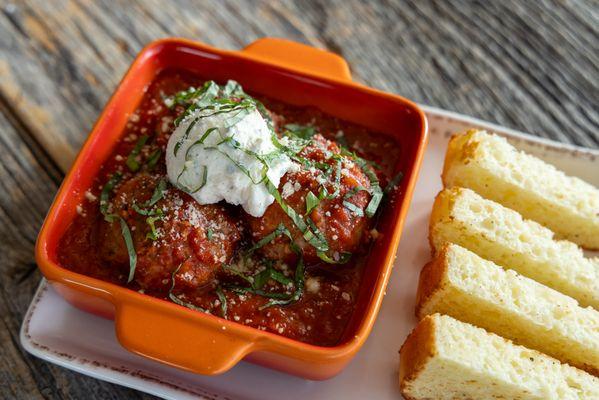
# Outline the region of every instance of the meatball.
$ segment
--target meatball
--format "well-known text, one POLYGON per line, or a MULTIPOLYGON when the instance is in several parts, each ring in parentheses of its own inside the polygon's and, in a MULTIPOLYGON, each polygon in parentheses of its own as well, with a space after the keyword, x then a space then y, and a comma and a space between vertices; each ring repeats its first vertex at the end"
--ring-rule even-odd
MULTIPOLYGON (((126 221, 130 229, 137 258, 134 280, 144 290, 164 292, 170 288, 173 277, 178 288, 197 288, 210 282, 221 265, 230 261, 242 234, 240 226, 227 208, 221 205, 201 205, 186 194, 171 187, 164 192, 164 196, 151 207, 147 205, 162 177, 158 175, 139 174, 122 183, 117 189, 112 201, 111 212, 120 216, 126 221), (149 212, 154 215, 141 215, 149 212)), ((129 266, 129 258, 119 220, 112 222, 104 222, 100 225, 98 234, 100 253, 104 261, 123 269, 124 274, 128 276, 129 266)))
MULTIPOLYGON (((317 134, 311 143, 302 150, 299 155, 308 161, 301 166, 299 170, 287 173, 282 179, 279 188, 284 202, 301 216, 309 217, 328 244, 329 250, 325 253, 331 260, 339 261, 344 252, 354 253, 360 245, 363 233, 369 222, 364 212, 370 200, 370 181, 360 167, 349 157, 342 155, 338 145, 317 134), (307 206, 306 199, 310 192, 317 197, 324 187, 331 198, 324 198, 306 216, 307 206), (340 171, 340 185, 335 182, 340 171)), ((257 242, 275 230, 282 221, 290 232, 294 241, 302 251, 306 262, 314 262, 319 260, 317 250, 303 238, 303 234, 276 201, 267 208, 262 218, 249 217, 249 227, 254 241, 257 242)), ((297 256, 290 245, 289 237, 280 236, 258 249, 265 257, 293 262, 297 256)))

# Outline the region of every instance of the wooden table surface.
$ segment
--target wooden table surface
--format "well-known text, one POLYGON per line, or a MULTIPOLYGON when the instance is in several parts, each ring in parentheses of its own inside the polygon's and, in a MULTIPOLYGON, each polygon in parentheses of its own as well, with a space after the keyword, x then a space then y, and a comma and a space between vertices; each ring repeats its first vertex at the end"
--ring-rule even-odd
POLYGON ((376 1, 209 1, 96 1, 0 1, 0 317, 0 398, 51 398, 98 399, 147 398, 151 396, 85 377, 27 355, 20 346, 18 333, 22 319, 41 277, 34 262, 33 249, 38 230, 65 172, 101 110, 137 52, 151 40, 168 36, 178 36, 196 39, 218 47, 236 50, 263 36, 283 37, 338 52, 349 62, 355 80, 427 104, 471 115, 554 140, 599 148, 599 3, 595 1, 376 1))

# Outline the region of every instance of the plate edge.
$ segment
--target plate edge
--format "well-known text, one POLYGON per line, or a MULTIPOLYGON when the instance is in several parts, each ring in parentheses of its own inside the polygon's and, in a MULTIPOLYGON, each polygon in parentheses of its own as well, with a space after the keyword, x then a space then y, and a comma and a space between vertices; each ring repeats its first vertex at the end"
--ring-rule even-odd
POLYGON ((187 395, 192 395, 202 400, 227 400, 231 398, 210 392, 200 387, 202 392, 198 392, 197 389, 186 388, 181 382, 177 383, 144 373, 140 371, 136 371, 128 367, 120 367, 116 364, 111 366, 105 363, 94 365, 94 361, 86 359, 76 355, 58 353, 44 345, 35 342, 28 332, 31 317, 37 305, 43 297, 44 293, 50 286, 46 279, 42 278, 24 317, 19 334, 20 343, 24 350, 30 354, 45 361, 90 377, 164 398, 176 400, 171 394, 164 392, 160 389, 148 391, 147 383, 160 386, 165 386, 168 390, 187 395), (135 380, 131 383, 121 381, 116 378, 105 374, 112 373, 125 375, 135 380), (137 382, 137 378, 142 380, 146 383, 146 387, 141 382, 137 382), (104 371, 103 373, 95 371, 97 370, 104 371))
POLYGON ((430 114, 439 117, 443 117, 455 120, 460 120, 466 123, 483 127, 492 131, 495 131, 517 139, 542 145, 549 147, 555 150, 568 150, 579 155, 586 156, 590 156, 594 162, 594 158, 599 157, 599 149, 594 149, 556 141, 549 139, 532 135, 524 132, 487 121, 455 112, 442 109, 436 107, 418 104, 425 112, 426 115, 430 114))
MULTIPOLYGON (((201 389, 207 393, 199 393, 192 389, 186 388, 180 384, 160 379, 160 378, 142 374, 140 370, 136 375, 131 369, 121 368, 130 372, 124 372, 116 366, 114 370, 107 365, 93 366, 93 361, 83 359, 78 356, 71 356, 76 360, 84 360, 86 363, 77 363, 59 354, 51 355, 52 349, 42 350, 45 346, 35 342, 29 334, 29 322, 37 304, 41 301, 44 291, 48 289, 49 285, 46 279, 42 278, 38 287, 26 312, 20 329, 19 338, 21 345, 25 351, 34 356, 60 366, 94 378, 168 399, 176 399, 166 392, 148 391, 148 387, 136 382, 136 378, 146 381, 150 381, 153 385, 166 386, 168 390, 178 392, 182 394, 197 396, 203 400, 229 399, 220 395, 201 389), (133 383, 125 383, 105 374, 108 373, 125 374, 134 379, 133 383), (106 371, 103 375, 95 370, 96 369, 106 371), (94 368, 85 367, 88 362, 94 368)), ((433 116, 448 119, 482 127, 522 141, 542 145, 553 150, 566 150, 579 156, 588 157, 591 162, 596 160, 599 155, 599 150, 592 149, 542 138, 480 119, 435 107, 418 104, 428 116, 433 116)))

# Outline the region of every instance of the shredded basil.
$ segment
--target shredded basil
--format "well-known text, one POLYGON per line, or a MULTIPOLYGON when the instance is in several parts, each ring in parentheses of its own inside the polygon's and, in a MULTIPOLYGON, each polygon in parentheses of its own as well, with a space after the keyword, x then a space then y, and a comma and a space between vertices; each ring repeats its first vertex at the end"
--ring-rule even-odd
POLYGON ((176 94, 173 100, 173 106, 177 104, 188 107, 187 108, 184 113, 175 120, 174 125, 178 126, 183 119, 184 119, 196 109, 203 106, 208 106, 213 99, 218 95, 219 87, 214 81, 207 81, 201 89, 190 88, 186 91, 180 92, 176 94))
POLYGON ((286 285, 288 285, 293 282, 292 280, 279 271, 273 268, 270 268, 270 278, 281 284, 286 285))
POLYGON ((272 298, 265 304, 258 309, 262 310, 271 306, 280 305, 289 305, 298 301, 302 297, 304 288, 305 274, 305 268, 303 259, 301 255, 297 264, 294 276, 294 280, 295 290, 291 295, 286 298, 272 298))
POLYGON ((257 274, 253 276, 254 279, 252 287, 254 290, 258 290, 262 289, 265 284, 269 281, 271 274, 271 268, 269 265, 267 268, 257 274))
POLYGON ((290 134, 301 139, 308 140, 312 139, 316 132, 315 128, 312 126, 306 125, 292 124, 288 124, 283 127, 287 130, 284 134, 290 134))
POLYGON ((334 185, 335 189, 334 191, 331 195, 330 194, 331 198, 335 198, 339 195, 341 184, 341 178, 342 162, 340 159, 337 161, 337 165, 334 185))
POLYGON ((237 82, 233 80, 228 80, 225 86, 224 87, 223 92, 226 97, 235 96, 241 96, 245 95, 245 94, 241 85, 237 82))
POLYGON ((244 118, 250 113, 250 109, 249 107, 247 108, 241 108, 237 113, 226 120, 225 125, 226 128, 230 128, 236 124, 244 118))
MULTIPOLYGON (((285 235, 290 241, 290 245, 293 251, 298 255, 299 259, 294 276, 293 281, 280 272, 273 268, 272 260, 265 260, 266 268, 257 274, 251 277, 246 276, 240 272, 227 266, 225 268, 249 283, 250 287, 245 287, 232 285, 227 288, 239 294, 251 293, 271 299, 259 309, 263 309, 275 305, 286 305, 291 304, 299 300, 303 294, 304 284, 304 265, 302 251, 294 242, 291 234, 287 228, 281 223, 268 237, 261 245, 265 244, 264 242, 271 241, 280 235, 285 235), (271 279, 287 287, 293 283, 294 287, 294 292, 290 294, 288 293, 271 292, 263 290, 263 286, 271 279)), ((253 248, 258 248, 256 244, 253 248)))
POLYGON ((322 241, 326 242, 326 238, 324 236, 320 231, 314 222, 311 217, 307 217, 305 221, 306 221, 306 223, 309 227, 314 233, 317 238, 322 241))
POLYGON ((253 285, 253 277, 249 277, 245 275, 239 271, 227 265, 223 265, 223 269, 242 279, 247 282, 251 285, 253 285))
POLYGON ((149 136, 143 134, 138 140, 132 151, 130 153, 126 161, 126 164, 131 171, 135 172, 140 169, 140 164, 137 159, 138 156, 149 137, 149 136))
POLYGON ((206 312, 206 310, 202 308, 181 300, 175 295, 174 295, 173 291, 175 287, 175 276, 178 272, 183 264, 184 263, 180 263, 177 267, 171 274, 171 286, 168 292, 168 296, 170 300, 179 305, 193 310, 202 312, 206 312))
POLYGON ((386 195, 390 193, 394 188, 400 184, 403 179, 404 175, 402 171, 400 171, 391 179, 387 185, 384 190, 384 194, 386 195))
MULTIPOLYGON (((339 196, 340 191, 341 187, 342 162, 340 158, 337 161, 335 171, 335 179, 333 183, 334 190, 333 193, 329 193, 323 183, 318 197, 321 201, 326 199, 329 200, 334 199, 339 196)), ((329 165, 329 169, 324 172, 330 176, 331 169, 329 165)))
POLYGON ((230 285, 231 286, 226 286, 226 288, 233 291, 238 294, 243 294, 252 293, 266 298, 273 299, 287 299, 290 297, 288 293, 270 292, 265 291, 260 289, 255 289, 251 287, 245 287, 230 285))
MULTIPOLYGON (((203 144, 205 140, 213 131, 216 131, 220 128, 216 127, 212 127, 205 131, 205 132, 199 140, 190 146, 190 148, 195 145, 198 144, 203 144)), ((186 158, 189 152, 189 148, 188 148, 186 156, 186 158)))
POLYGON ((322 186, 319 192, 318 198, 319 200, 323 200, 327 198, 328 196, 328 192, 325 186, 322 186))
POLYGON ((332 264, 345 264, 351 259, 352 253, 348 252, 343 252, 339 253, 339 258, 340 259, 336 260, 328 256, 326 253, 322 252, 317 252, 317 256, 322 260, 327 263, 332 264))
POLYGON ((283 234, 286 229, 285 225, 281 223, 277 227, 274 231, 264 237, 256 243, 249 249, 247 251, 247 255, 252 254, 256 250, 266 245, 274 240, 278 237, 283 234))
POLYGON ((203 166, 202 179, 199 186, 194 190, 193 190, 189 193, 194 193, 198 191, 205 186, 205 185, 207 181, 207 175, 208 171, 207 166, 203 166))
POLYGON ((252 288, 256 290, 262 289, 265 284, 271 279, 286 286, 293 282, 293 281, 280 272, 273 268, 272 262, 268 262, 265 269, 259 273, 253 276, 253 281, 252 288))
POLYGON ((184 185, 179 181, 181 177, 186 170, 186 167, 184 167, 179 175, 178 174, 177 181, 177 186, 184 191, 190 194, 196 193, 197 192, 204 187, 207 181, 207 172, 208 174, 207 166, 203 165, 202 174, 201 180, 197 187, 193 188, 190 188, 184 185))
MULTIPOLYGON (((183 136, 179 139, 175 145, 173 152, 175 156, 176 156, 180 148, 191 132, 192 129, 195 125, 200 119, 216 115, 233 111, 229 109, 223 110, 222 109, 216 112, 204 115, 199 116, 194 119, 187 128, 183 136)), ((192 144, 188 149, 186 153, 186 159, 189 154, 190 148, 198 144, 202 144, 207 137, 214 131, 220 129, 216 127, 212 127, 206 131, 200 139, 192 144)))
POLYGON ((383 196, 383 192, 378 184, 372 189, 372 196, 370 201, 365 210, 365 214, 370 218, 373 217, 376 212, 381 201, 383 196))
POLYGON ((127 283, 129 283, 133 280, 135 272, 137 261, 137 255, 134 246, 132 237, 131 232, 126 222, 123 218, 119 217, 119 220, 121 228, 121 232, 124 239, 126 245, 129 258, 129 265, 130 269, 127 283))
MULTIPOLYGON (((322 149, 337 163, 313 161, 299 154, 312 142, 317 130, 313 126, 289 124, 284 127, 285 143, 280 142, 274 130, 270 113, 261 102, 246 95, 241 86, 236 81, 229 81, 223 86, 219 86, 213 82, 206 82, 202 88, 198 89, 191 88, 174 96, 169 102, 187 107, 185 112, 175 120, 175 126, 179 126, 182 121, 197 110, 203 111, 188 126, 182 139, 175 147, 175 155, 200 119, 224 113, 229 113, 225 123, 225 128, 230 128, 247 116, 253 109, 257 110, 266 121, 271 133, 271 141, 277 150, 269 154, 257 154, 249 149, 245 149, 232 137, 222 137, 219 143, 203 149, 218 151, 226 157, 255 184, 264 184, 277 203, 300 232, 307 243, 315 248, 319 258, 328 264, 344 264, 353 256, 348 252, 335 253, 333 258, 329 255, 330 249, 326 239, 309 215, 324 199, 336 199, 340 194, 343 163, 343 156, 347 156, 357 164, 368 178, 370 183, 369 188, 357 186, 348 191, 343 197, 343 206, 358 216, 373 217, 378 209, 384 194, 400 180, 400 176, 397 181, 392 180, 383 193, 376 173, 371 168, 375 163, 363 159, 341 146, 341 155, 322 149), (278 190, 267 177, 269 162, 284 153, 294 161, 308 168, 316 168, 322 172, 319 192, 308 191, 305 201, 305 216, 299 213, 285 202, 278 190), (259 176, 238 161, 233 159, 221 146, 226 145, 240 150, 260 161, 263 166, 259 176), (367 191, 371 197, 368 204, 364 210, 349 201, 359 191, 367 191), (324 187, 327 181, 332 182, 331 193, 324 187)), ((294 241, 289 229, 281 223, 276 229, 251 246, 244 255, 249 255, 283 235, 289 239, 291 248, 298 256, 298 261, 293 279, 289 278, 273 267, 273 261, 266 259, 262 261, 266 268, 251 277, 228 266, 223 267, 246 282, 247 286, 232 285, 225 288, 236 293, 253 293, 269 299, 260 309, 276 305, 288 305, 300 300, 304 290, 305 268, 302 249, 294 241), (265 288, 270 280, 287 287, 294 286, 294 291, 282 293, 270 291, 265 288)), ((183 168, 177 179, 178 186, 190 194, 199 190, 205 185, 207 177, 207 169, 204 165, 201 181, 198 188, 186 188, 179 183, 179 179, 184 173, 187 167, 183 168)), ((188 148, 185 157, 187 163, 191 149, 198 145, 202 145, 208 136, 219 128, 210 128, 188 148)), ((227 310, 226 297, 220 284, 215 291, 221 303, 222 316, 226 318, 227 310)), ((172 300, 189 308, 193 308, 172 295, 176 270, 173 274, 173 282, 169 296, 172 300)), ((209 241, 213 236, 213 232, 208 228, 206 235, 209 241)), ((157 216, 147 213, 148 220, 157 216)))
POLYGON ((158 237, 157 232, 155 225, 155 222, 162 219, 163 217, 161 213, 160 215, 150 216, 146 218, 146 222, 150 228, 152 230, 146 234, 146 238, 149 239, 153 240, 157 240, 158 237))
POLYGON ((162 153, 161 149, 157 149, 153 152, 152 152, 148 158, 147 162, 147 166, 148 170, 152 171, 156 166, 161 157, 162 153))
POLYGON ((221 312, 222 317, 226 319, 227 317, 227 299, 223 291, 221 286, 219 285, 216 289, 216 293, 218 298, 220 302, 221 312))
POLYGON ((242 111, 254 105, 251 101, 243 101, 239 103, 228 104, 222 105, 217 108, 208 106, 202 107, 197 102, 188 107, 185 112, 174 121, 175 126, 178 127, 183 119, 190 115, 196 110, 200 109, 201 111, 210 110, 215 110, 214 112, 202 115, 196 118, 196 120, 235 111, 242 111))
POLYGON ((114 219, 114 215, 108 214, 108 210, 110 195, 115 186, 119 183, 122 178, 122 174, 117 171, 112 175, 104 186, 101 192, 100 197, 100 212, 104 215, 104 219, 108 222, 112 222, 114 219))
POLYGON ((133 203, 131 207, 135 210, 138 214, 146 216, 154 215, 155 211, 150 209, 143 209, 140 207, 135 203, 133 203))
POLYGON ((147 204, 147 206, 153 206, 160 200, 164 197, 164 194, 168 184, 167 180, 164 178, 160 179, 160 180, 155 188, 150 200, 147 204))
POLYGON ((213 230, 209 228, 207 231, 206 235, 208 240, 211 241, 213 236, 213 230))
POLYGON ((249 178, 252 183, 256 185, 260 184, 268 179, 266 173, 268 169, 268 165, 264 164, 261 172, 261 176, 259 180, 257 180, 252 176, 250 171, 243 165, 236 160, 233 159, 230 155, 216 147, 206 147, 205 150, 216 150, 227 158, 240 170, 249 178))
POLYGON ((100 195, 100 210, 104 217, 105 221, 112 223, 117 219, 119 220, 121 231, 128 253, 130 270, 127 283, 131 282, 134 276, 137 260, 137 255, 134 246, 131 232, 125 220, 117 214, 108 214, 108 204, 111 192, 122 178, 122 174, 117 170, 109 179, 103 188, 100 195))
MULTIPOLYGON (((148 208, 141 208, 138 204, 134 203, 131 206, 138 214, 146 216, 162 216, 162 210, 158 208, 156 209, 151 209, 157 202, 163 198, 168 184, 167 180, 163 177, 158 183, 154 190, 150 200, 146 201, 143 206, 148 208)), ((155 218, 154 221, 158 219, 159 218, 155 218)))
POLYGON ((344 200, 343 203, 344 207, 346 208, 358 216, 361 217, 365 214, 364 213, 362 209, 354 204, 346 200, 344 200))
POLYGON ((319 198, 310 191, 307 193, 305 201, 306 203, 306 215, 308 215, 318 206, 320 202, 319 198))
POLYGON ((361 191, 369 191, 368 189, 364 187, 359 185, 354 187, 350 190, 344 195, 344 199, 346 200, 350 198, 356 194, 361 191))
POLYGON ((306 223, 301 216, 297 214, 297 212, 283 201, 282 197, 276 188, 269 179, 266 179, 266 186, 269 192, 275 199, 279 205, 300 231, 305 240, 319 251, 328 251, 328 243, 315 235, 308 227, 306 223))
POLYGON ((341 148, 342 154, 351 157, 356 164, 360 167, 369 180, 371 187, 369 191, 371 195, 370 201, 365 210, 366 216, 370 218, 374 216, 379 206, 383 196, 383 192, 379 184, 378 178, 370 166, 372 163, 358 156, 355 152, 351 152, 345 148, 341 148))
POLYGON ((180 140, 178 140, 174 147, 173 154, 176 156, 179 150, 183 143, 188 137, 192 129, 199 120, 199 117, 193 120, 189 125, 186 130, 183 136, 180 140))

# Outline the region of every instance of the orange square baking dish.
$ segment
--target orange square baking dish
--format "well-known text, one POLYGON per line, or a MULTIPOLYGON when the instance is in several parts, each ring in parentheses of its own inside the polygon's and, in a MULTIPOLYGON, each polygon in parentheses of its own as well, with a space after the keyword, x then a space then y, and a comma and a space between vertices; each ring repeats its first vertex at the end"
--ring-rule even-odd
POLYGON ((366 340, 380 307, 395 257, 396 251, 428 137, 425 114, 413 103, 399 96, 383 92, 352 82, 347 64, 341 57, 325 51, 281 39, 261 39, 240 51, 226 51, 184 39, 170 38, 151 43, 139 54, 103 111, 56 196, 39 235, 36 247, 36 260, 44 276, 65 299, 77 307, 101 316, 114 319, 118 340, 128 350, 163 363, 201 374, 218 374, 227 371, 242 359, 310 379, 327 379, 342 370, 366 340), (358 292, 356 306, 341 340, 335 346, 316 346, 250 327, 209 314, 203 313, 111 283, 74 272, 61 266, 58 255, 59 241, 77 214, 77 206, 84 200, 85 192, 93 186, 94 179, 124 133, 127 122, 140 103, 147 87, 160 72, 170 68, 184 69, 208 79, 223 82, 230 79, 237 81, 247 90, 294 106, 314 106, 328 114, 394 138, 399 144, 396 169, 404 173, 397 200, 386 205, 385 217, 378 226, 381 235, 374 243, 368 257, 361 286, 358 292))

